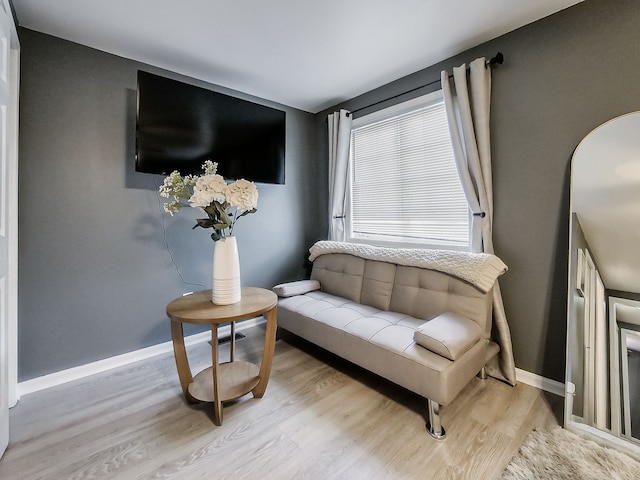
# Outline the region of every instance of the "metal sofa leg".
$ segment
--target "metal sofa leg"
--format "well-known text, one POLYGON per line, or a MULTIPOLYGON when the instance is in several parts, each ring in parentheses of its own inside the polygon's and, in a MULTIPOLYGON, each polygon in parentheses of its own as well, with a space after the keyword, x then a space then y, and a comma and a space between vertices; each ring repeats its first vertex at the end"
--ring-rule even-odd
POLYGON ((487 376, 486 367, 483 367, 480 371, 478 375, 481 380, 486 380, 487 378, 487 376))
POLYGON ((427 430, 432 437, 438 440, 444 440, 446 435, 445 430, 441 423, 440 416, 440 406, 437 402, 427 399, 427 403, 429 418, 429 420, 426 426, 427 430))

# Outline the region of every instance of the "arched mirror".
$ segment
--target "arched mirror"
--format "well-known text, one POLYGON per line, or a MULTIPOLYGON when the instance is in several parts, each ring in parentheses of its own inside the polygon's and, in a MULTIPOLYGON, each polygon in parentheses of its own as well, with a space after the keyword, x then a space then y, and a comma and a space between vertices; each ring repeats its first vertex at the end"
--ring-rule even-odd
POLYGON ((567 352, 565 411, 565 427, 577 433, 590 435, 593 439, 640 457, 640 112, 634 112, 610 120, 587 135, 577 147, 572 159, 567 352))

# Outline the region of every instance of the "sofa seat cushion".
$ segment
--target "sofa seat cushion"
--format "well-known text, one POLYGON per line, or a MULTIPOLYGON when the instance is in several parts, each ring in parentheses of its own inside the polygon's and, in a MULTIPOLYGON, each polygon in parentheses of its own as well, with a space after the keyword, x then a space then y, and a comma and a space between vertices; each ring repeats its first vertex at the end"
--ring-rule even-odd
POLYGON ((391 350, 401 352, 414 343, 413 336, 415 329, 424 323, 424 319, 417 319, 405 314, 396 313, 377 309, 377 308, 353 302, 344 298, 318 291, 314 291, 304 295, 280 299, 278 305, 289 310, 344 331, 391 350))
POLYGON ((444 357, 450 360, 457 360, 481 339, 482 331, 476 322, 463 316, 450 312, 446 312, 419 326, 415 331, 413 337, 416 343, 427 349, 444 357))
POLYGON ((442 405, 447 405, 479 370, 484 364, 488 341, 482 338, 455 362, 418 345, 413 338, 415 330, 425 323, 425 319, 420 319, 401 313, 380 310, 320 291, 316 291, 303 295, 278 299, 278 326, 283 328, 316 344, 356 364, 442 405))

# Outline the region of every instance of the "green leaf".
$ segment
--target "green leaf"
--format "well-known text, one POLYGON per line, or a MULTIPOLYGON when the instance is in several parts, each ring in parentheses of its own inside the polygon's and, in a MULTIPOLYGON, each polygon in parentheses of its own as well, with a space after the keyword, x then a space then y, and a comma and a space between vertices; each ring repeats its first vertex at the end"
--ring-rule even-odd
POLYGON ((254 213, 257 211, 257 208, 255 208, 245 211, 241 214, 237 217, 239 218, 249 214, 254 213))
POLYGON ((220 223, 223 223, 227 225, 227 226, 231 225, 232 222, 229 216, 225 210, 221 207, 220 207, 218 212, 218 216, 220 223))
POLYGON ((210 217, 215 217, 218 213, 218 211, 216 207, 217 203, 216 202, 212 202, 212 203, 203 209, 210 217))
POLYGON ((193 227, 194 229, 198 227, 205 228, 214 228, 215 223, 209 218, 205 218, 207 219, 197 219, 196 222, 197 222, 195 226, 193 227))

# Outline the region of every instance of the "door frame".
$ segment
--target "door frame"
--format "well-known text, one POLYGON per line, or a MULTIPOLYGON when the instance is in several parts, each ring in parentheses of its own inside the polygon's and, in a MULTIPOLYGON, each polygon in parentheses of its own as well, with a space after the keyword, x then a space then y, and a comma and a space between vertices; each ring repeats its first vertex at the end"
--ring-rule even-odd
POLYGON ((9 257, 7 265, 8 325, 8 398, 9 406, 13 408, 19 399, 17 386, 18 382, 18 259, 18 147, 20 61, 20 45, 17 33, 15 17, 9 0, 2 0, 3 6, 12 19, 11 25, 10 54, 8 65, 10 85, 10 108, 7 114, 9 129, 7 141, 9 146, 8 153, 7 183, 8 187, 8 216, 7 220, 9 257))

